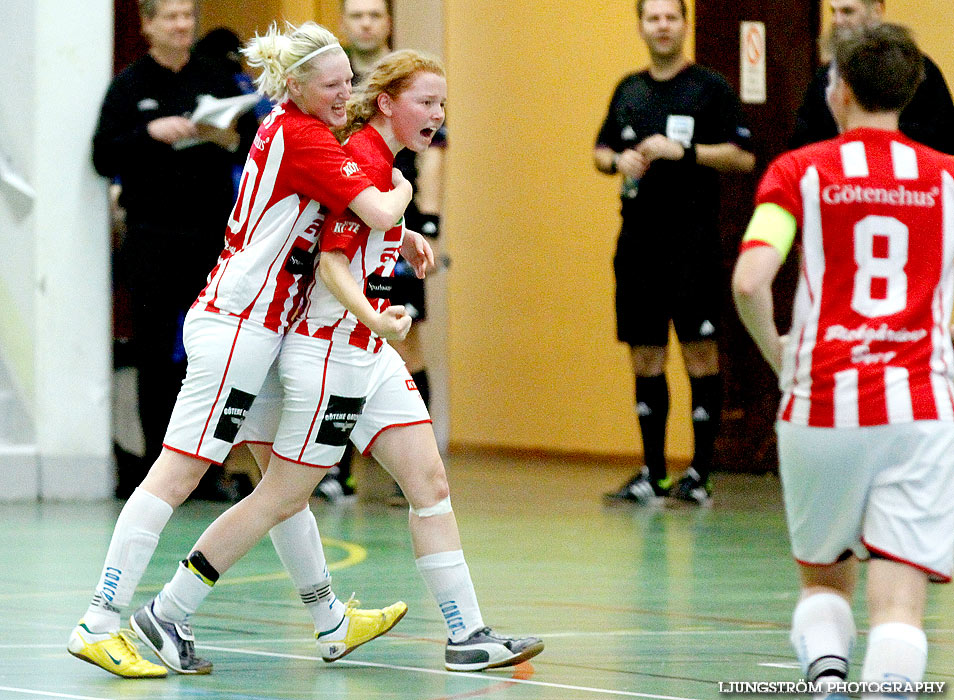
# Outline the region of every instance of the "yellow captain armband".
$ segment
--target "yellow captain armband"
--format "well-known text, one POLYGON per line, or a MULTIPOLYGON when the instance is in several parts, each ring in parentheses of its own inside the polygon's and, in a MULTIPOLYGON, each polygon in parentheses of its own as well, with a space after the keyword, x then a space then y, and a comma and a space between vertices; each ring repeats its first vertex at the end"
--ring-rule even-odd
POLYGON ((771 203, 764 203, 756 207, 742 240, 742 248, 744 249, 753 245, 763 244, 771 246, 777 250, 784 261, 792 247, 797 230, 797 223, 795 217, 789 212, 778 205, 771 203))

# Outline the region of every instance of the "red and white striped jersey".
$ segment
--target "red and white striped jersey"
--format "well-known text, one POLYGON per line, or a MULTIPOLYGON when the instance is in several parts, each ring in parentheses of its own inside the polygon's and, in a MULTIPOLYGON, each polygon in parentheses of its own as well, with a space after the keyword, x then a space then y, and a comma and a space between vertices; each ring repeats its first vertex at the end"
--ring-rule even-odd
POLYGON ((315 245, 322 224, 328 212, 339 215, 360 192, 372 185, 369 178, 343 149, 324 123, 304 113, 290 100, 275 107, 259 128, 241 177, 239 193, 228 223, 224 249, 195 305, 210 311, 228 313, 257 322, 274 331, 283 331, 294 317, 303 299, 303 286, 313 271, 315 245))
POLYGON ((778 418, 797 424, 822 427, 872 426, 922 420, 954 421, 954 393, 951 380, 954 358, 949 327, 954 297, 954 159, 916 143, 897 132, 859 128, 833 139, 785 154, 772 164, 759 186, 757 201, 781 206, 795 217, 801 234, 802 258, 791 327, 783 359, 780 383, 783 395, 778 418))
MULTIPOLYGON (((404 227, 400 224, 386 231, 371 229, 348 210, 342 216, 328 216, 322 227, 319 242, 319 251, 341 250, 351 259, 350 270, 374 308, 380 312, 388 307, 392 276, 403 239, 404 227)), ((324 339, 346 343, 357 348, 375 353, 379 351, 385 342, 351 314, 328 289, 315 274, 308 290, 305 309, 292 328, 293 332, 324 339)), ((369 124, 350 137, 344 148, 381 191, 392 190, 392 172, 394 157, 382 136, 369 124)))

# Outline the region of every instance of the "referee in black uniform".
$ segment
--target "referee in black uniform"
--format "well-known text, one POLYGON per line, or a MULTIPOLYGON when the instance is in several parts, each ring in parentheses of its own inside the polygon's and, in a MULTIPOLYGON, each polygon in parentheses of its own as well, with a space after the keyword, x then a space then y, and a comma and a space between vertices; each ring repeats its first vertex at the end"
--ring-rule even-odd
POLYGON ((639 30, 652 59, 649 68, 625 77, 616 88, 593 152, 596 168, 607 175, 621 174, 622 226, 615 257, 617 338, 629 345, 636 382, 636 403, 646 463, 629 482, 607 497, 645 504, 668 494, 703 506, 711 501, 709 476, 722 402, 722 379, 719 373, 716 338, 722 287, 718 223, 719 173, 752 171, 756 158, 747 150, 750 133, 743 124, 740 103, 722 75, 689 62, 683 52, 687 24, 685 0, 636 0, 639 30), (695 451, 693 463, 674 490, 667 475, 664 448, 670 394, 664 373, 670 320, 678 335, 691 385, 695 451))

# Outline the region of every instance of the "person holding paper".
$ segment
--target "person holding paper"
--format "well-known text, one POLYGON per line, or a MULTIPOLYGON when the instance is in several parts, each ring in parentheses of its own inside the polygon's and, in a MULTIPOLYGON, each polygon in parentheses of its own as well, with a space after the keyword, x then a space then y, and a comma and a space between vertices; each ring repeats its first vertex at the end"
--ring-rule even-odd
POLYGON ((236 33, 226 27, 219 27, 209 31, 197 41, 193 50, 194 55, 201 55, 225 64, 242 92, 247 95, 256 95, 258 100, 253 108, 256 118, 260 123, 270 112, 274 105, 269 99, 257 93, 252 76, 247 73, 241 57, 242 42, 236 33))
POLYGON ((146 443, 141 474, 120 476, 125 490, 131 491, 145 475, 145 467, 158 457, 169 416, 186 369, 180 338, 183 317, 202 287, 223 245, 222 225, 233 203, 232 167, 242 165, 258 126, 253 114, 246 114, 222 128, 192 122, 188 116, 197 109, 201 94, 224 99, 242 94, 231 76, 221 64, 191 55, 197 25, 193 0, 139 0, 143 30, 150 51, 115 77, 105 96, 93 142, 93 162, 98 172, 121 183, 120 205, 126 209, 127 234, 117 256, 117 275, 129 288, 138 383, 140 419, 146 443))

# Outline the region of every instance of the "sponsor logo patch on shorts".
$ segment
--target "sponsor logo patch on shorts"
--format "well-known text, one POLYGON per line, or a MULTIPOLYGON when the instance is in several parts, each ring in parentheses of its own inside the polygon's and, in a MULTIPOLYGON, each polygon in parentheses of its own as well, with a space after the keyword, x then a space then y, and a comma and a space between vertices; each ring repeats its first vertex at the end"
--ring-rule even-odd
POLYGON ((232 387, 213 434, 216 439, 222 440, 230 443, 234 441, 241 426, 256 396, 232 387))
POLYGON ((317 433, 316 444, 335 446, 346 446, 357 420, 361 414, 366 401, 365 397, 344 397, 332 395, 325 410, 320 427, 317 433))
POLYGON ((405 382, 408 389, 408 390, 413 391, 417 390, 418 388, 414 379, 409 379, 405 382))

